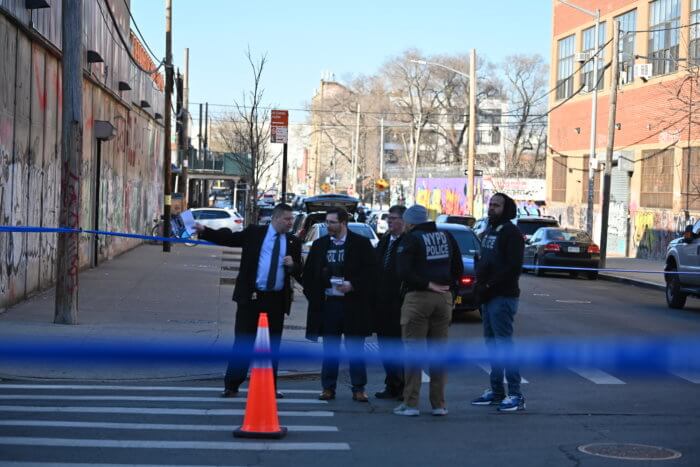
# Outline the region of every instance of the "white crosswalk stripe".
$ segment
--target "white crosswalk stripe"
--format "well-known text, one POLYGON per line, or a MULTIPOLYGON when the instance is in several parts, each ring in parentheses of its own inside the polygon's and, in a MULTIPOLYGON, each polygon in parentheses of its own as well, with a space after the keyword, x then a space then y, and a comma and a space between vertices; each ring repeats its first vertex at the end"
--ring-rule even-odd
MULTIPOLYGON (((329 436, 343 436, 337 426, 324 424, 286 424, 287 420, 302 418, 333 421, 334 411, 313 409, 321 405, 329 406, 327 402, 316 400, 317 390, 279 388, 286 394, 299 394, 298 398, 277 399, 277 403, 293 405, 300 410, 279 410, 280 423, 297 436, 290 441, 236 440, 230 435, 237 427, 246 411, 242 408, 225 408, 231 404, 245 404, 246 398, 216 398, 221 389, 216 387, 190 386, 89 385, 71 384, 0 384, 0 465, 61 467, 65 465, 81 465, 56 457, 50 462, 33 462, 26 458, 27 446, 34 450, 63 448, 63 452, 75 453, 85 449, 108 449, 100 459, 105 467, 125 465, 118 463, 109 463, 111 455, 126 449, 159 450, 167 451, 190 450, 236 452, 242 451, 350 451, 350 445, 342 440, 326 438, 329 436), (178 432, 177 439, 162 440, 161 432, 178 432), (25 454, 21 462, 7 453, 23 449, 25 454), (180 417, 184 423, 174 423, 172 416, 180 417), (155 403, 168 405, 158 407, 155 403), (313 433, 324 435, 320 438, 313 433)), ((92 466, 101 464, 85 463, 92 466)))
POLYGON ((571 367, 570 370, 584 378, 589 380, 596 384, 607 385, 622 385, 627 383, 603 371, 598 369, 580 368, 571 367))

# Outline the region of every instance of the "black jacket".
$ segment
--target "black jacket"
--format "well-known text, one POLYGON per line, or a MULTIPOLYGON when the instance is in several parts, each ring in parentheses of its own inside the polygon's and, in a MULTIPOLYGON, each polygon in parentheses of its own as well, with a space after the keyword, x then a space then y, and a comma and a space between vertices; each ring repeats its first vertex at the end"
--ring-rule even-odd
POLYGON ((480 303, 483 303, 495 297, 518 297, 520 292, 518 283, 523 264, 524 242, 523 236, 519 229, 508 219, 505 219, 495 225, 490 225, 485 232, 481 244, 481 256, 476 266, 477 283, 476 288, 480 303))
POLYGON ((447 238, 449 246, 449 257, 445 264, 445 270, 440 272, 442 279, 432 280, 427 269, 429 265, 426 256, 426 249, 423 243, 416 234, 424 232, 438 232, 434 222, 427 222, 415 226, 412 232, 403 235, 397 251, 397 269, 398 275, 403 284, 403 292, 428 290, 428 286, 431 281, 444 285, 449 285, 453 292, 457 290, 464 268, 459 247, 454 238, 449 232, 443 230, 447 238))
POLYGON ((388 233, 382 237, 375 249, 376 257, 377 285, 375 292, 376 301, 384 303, 400 303, 401 281, 398 275, 397 268, 397 250, 403 236, 401 236, 390 245, 393 252, 386 269, 384 267, 385 255, 390 242, 391 234, 388 233))
MULTIPOLYGON (((346 312, 344 326, 344 334, 348 336, 366 336, 370 334, 371 322, 371 312, 370 307, 374 292, 375 280, 375 261, 374 252, 369 240, 348 230, 345 245, 344 278, 352 284, 353 290, 345 295, 346 312)), ((325 290, 330 287, 330 279, 327 269, 326 253, 331 241, 331 237, 327 235, 314 241, 311 248, 304 267, 303 279, 304 293, 308 301, 307 325, 306 334, 307 339, 315 341, 322 335, 322 307, 325 300, 325 290)))
MULTIPOLYGON (((250 225, 242 231, 234 233, 228 228, 215 230, 208 228, 198 235, 200 239, 208 241, 224 246, 242 248, 240 268, 233 294, 233 300, 240 304, 245 304, 249 303, 255 290, 259 258, 264 240, 269 226, 250 225)), ((285 272, 284 286, 285 300, 285 312, 289 315, 291 308, 291 303, 293 299, 293 288, 291 282, 291 277, 296 278, 300 283, 303 265, 301 258, 301 241, 291 233, 287 233, 286 255, 291 256, 294 262, 294 266, 290 272, 285 272)))

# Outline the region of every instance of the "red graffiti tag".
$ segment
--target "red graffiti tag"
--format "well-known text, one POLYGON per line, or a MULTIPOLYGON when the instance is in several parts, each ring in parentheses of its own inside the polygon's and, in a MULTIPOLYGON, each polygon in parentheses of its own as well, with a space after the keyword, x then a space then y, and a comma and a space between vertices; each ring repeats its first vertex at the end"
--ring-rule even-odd
POLYGON ((36 88, 37 96, 39 103, 40 108, 42 111, 46 111, 47 101, 47 92, 46 88, 45 83, 42 82, 43 78, 40 73, 40 69, 39 64, 35 58, 33 65, 34 65, 34 72, 36 88))

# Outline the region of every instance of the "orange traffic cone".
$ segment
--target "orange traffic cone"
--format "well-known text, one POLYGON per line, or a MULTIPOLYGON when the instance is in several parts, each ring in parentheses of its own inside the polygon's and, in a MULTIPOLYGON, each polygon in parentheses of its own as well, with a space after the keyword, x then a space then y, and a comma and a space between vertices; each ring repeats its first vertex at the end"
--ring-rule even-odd
POLYGON ((279 426, 274 378, 270 357, 270 344, 268 318, 266 313, 260 313, 255 344, 255 353, 261 356, 254 359, 251 373, 243 425, 233 432, 234 437, 251 438, 269 438, 278 439, 284 437, 288 428, 279 426))

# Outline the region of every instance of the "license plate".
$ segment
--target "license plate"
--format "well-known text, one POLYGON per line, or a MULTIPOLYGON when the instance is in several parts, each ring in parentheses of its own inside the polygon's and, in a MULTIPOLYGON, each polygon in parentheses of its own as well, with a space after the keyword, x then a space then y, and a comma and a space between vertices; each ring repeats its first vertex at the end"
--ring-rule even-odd
POLYGON ((569 247, 568 250, 571 253, 580 253, 581 251, 580 247, 569 247))
POLYGON ((461 296, 457 296, 455 300, 455 304, 458 305, 462 303, 462 298, 461 296))

